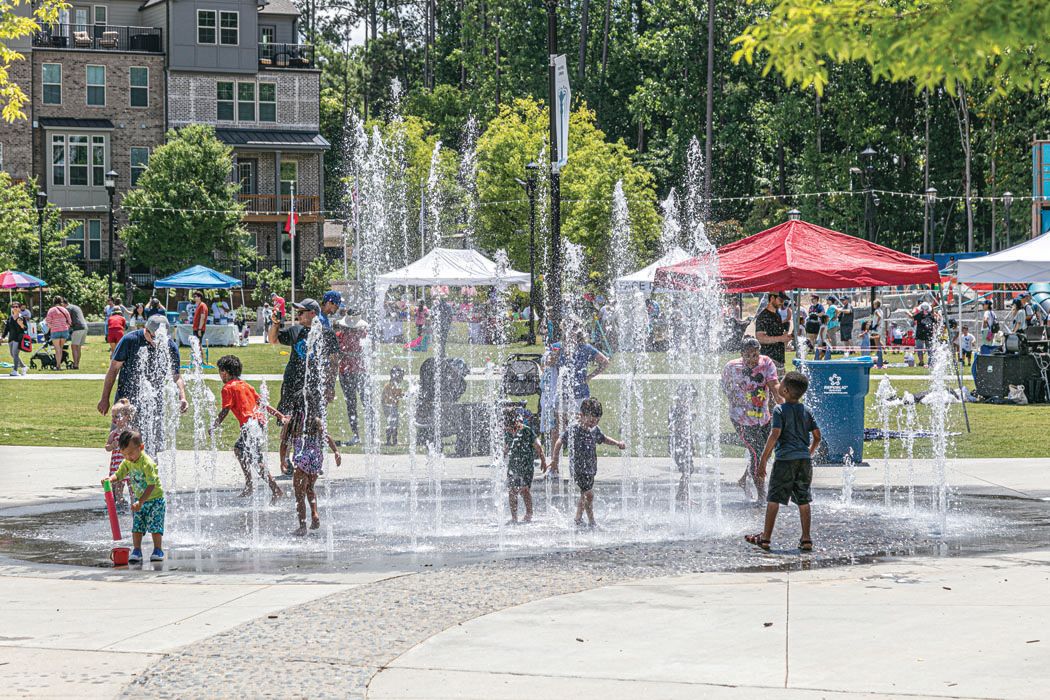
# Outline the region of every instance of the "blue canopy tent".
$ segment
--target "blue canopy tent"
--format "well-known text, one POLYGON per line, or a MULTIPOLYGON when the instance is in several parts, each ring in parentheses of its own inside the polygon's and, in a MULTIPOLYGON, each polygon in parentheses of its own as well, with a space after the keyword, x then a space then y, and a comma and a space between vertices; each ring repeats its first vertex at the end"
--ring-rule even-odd
MULTIPOLYGON (((242 307, 245 305, 242 282, 235 278, 202 265, 196 265, 154 282, 154 289, 202 289, 228 289, 239 288, 241 292, 242 307)), ((166 291, 165 308, 167 308, 168 298, 166 291)), ((174 313, 174 322, 177 322, 178 314, 174 313)))

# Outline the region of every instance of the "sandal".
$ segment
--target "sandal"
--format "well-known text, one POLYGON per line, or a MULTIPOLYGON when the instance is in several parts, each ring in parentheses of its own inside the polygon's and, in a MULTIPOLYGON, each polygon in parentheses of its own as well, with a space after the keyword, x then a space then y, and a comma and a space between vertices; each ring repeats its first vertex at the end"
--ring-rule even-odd
POLYGON ((799 548, 801 552, 809 552, 813 551, 813 544, 812 540, 806 539, 800 539, 799 544, 799 548))
POLYGON ((770 540, 766 539, 763 539, 761 534, 745 535, 745 541, 760 548, 765 551, 770 551, 770 540))

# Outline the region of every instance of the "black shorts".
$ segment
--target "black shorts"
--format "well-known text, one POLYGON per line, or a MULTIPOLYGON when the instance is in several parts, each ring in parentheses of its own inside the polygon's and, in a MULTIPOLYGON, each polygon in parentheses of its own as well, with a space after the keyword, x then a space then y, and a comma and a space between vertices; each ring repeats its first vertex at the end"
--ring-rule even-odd
POLYGON ((507 487, 511 489, 530 488, 533 480, 533 472, 531 469, 527 471, 508 470, 507 475, 507 487))
POLYGON ((589 491, 593 489, 595 475, 593 474, 573 473, 573 479, 578 488, 583 492, 589 491))
POLYGON ((263 458, 263 446, 260 444, 261 440, 250 432, 245 426, 242 426, 240 434, 234 445, 234 454, 240 461, 249 456, 254 456, 261 462, 263 458))
POLYGON ((778 460, 774 462, 773 469, 769 479, 767 490, 767 501, 786 505, 793 500, 798 506, 811 503, 812 459, 795 459, 793 460, 778 460))

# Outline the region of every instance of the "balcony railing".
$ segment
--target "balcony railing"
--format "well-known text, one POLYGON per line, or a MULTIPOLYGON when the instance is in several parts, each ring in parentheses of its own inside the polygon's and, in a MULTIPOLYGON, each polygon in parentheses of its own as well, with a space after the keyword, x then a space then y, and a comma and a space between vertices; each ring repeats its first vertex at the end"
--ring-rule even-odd
POLYGON ((43 26, 33 37, 33 46, 39 48, 81 49, 86 50, 158 53, 163 51, 161 28, 102 25, 52 24, 43 26))
POLYGON ((268 43, 258 45, 260 67, 293 68, 312 68, 314 64, 314 46, 306 44, 292 44, 268 43))
MULTIPOLYGON (((246 205, 246 214, 288 214, 291 210, 291 196, 274 194, 239 194, 238 199, 241 203, 246 205)), ((320 197, 316 195, 304 195, 296 194, 295 199, 295 211, 303 213, 317 213, 320 208, 320 197)))

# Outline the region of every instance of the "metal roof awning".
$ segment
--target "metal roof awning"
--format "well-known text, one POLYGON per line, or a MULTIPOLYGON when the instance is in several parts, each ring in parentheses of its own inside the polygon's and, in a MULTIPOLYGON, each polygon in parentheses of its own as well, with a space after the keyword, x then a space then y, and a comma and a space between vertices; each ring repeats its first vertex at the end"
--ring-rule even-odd
POLYGON ((102 130, 111 130, 115 128, 112 122, 108 119, 91 119, 69 118, 42 117, 37 119, 38 125, 44 129, 61 128, 87 129, 102 130))
POLYGON ((286 148, 292 150, 326 150, 330 148, 330 143, 317 132, 303 131, 288 131, 220 128, 215 130, 216 137, 224 143, 234 148, 250 148, 272 150, 279 148, 286 148))

